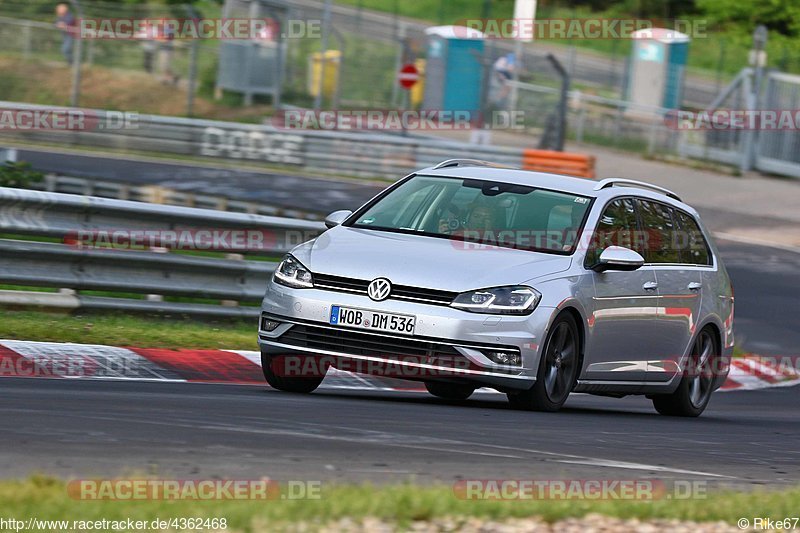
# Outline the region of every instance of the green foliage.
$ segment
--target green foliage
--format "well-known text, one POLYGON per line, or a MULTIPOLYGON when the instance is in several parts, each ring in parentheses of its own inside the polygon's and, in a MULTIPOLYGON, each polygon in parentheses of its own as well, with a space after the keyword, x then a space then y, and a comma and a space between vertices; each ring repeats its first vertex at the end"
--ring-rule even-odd
POLYGON ((149 316, 121 313, 82 313, 74 316, 40 311, 15 311, 1 310, 3 319, 0 323, 0 338, 47 341, 110 344, 108 345, 168 348, 208 348, 257 350, 257 324, 255 319, 204 320, 178 315, 149 316))
MULTIPOLYGON (((735 524, 740 517, 790 517, 795 515, 800 504, 800 489, 793 487, 770 491, 756 488, 749 491, 709 491, 708 496, 688 499, 658 499, 651 501, 615 500, 540 500, 534 499, 514 501, 461 499, 449 485, 322 485, 319 499, 280 499, 271 501, 215 500, 145 500, 113 501, 93 500, 77 501, 69 496, 66 481, 39 476, 24 480, 7 480, 0 482, 0 506, 16 519, 24 521, 31 517, 41 520, 147 520, 170 517, 226 517, 229 531, 250 532, 336 530, 322 527, 327 522, 347 517, 357 520, 366 517, 382 518, 399 530, 410 529, 411 521, 451 517, 454 521, 452 530, 459 530, 470 516, 499 520, 539 516, 548 522, 595 513, 622 518, 636 518, 641 520, 674 519, 735 524)), ((677 524, 662 524, 657 529, 678 528, 677 524)), ((718 523, 705 530, 723 529, 725 524, 718 523)), ((288 494, 282 482, 280 497, 288 494)), ((140 479, 147 476, 125 476, 140 479)))
POLYGON ((752 0, 745 2, 738 0, 697 0, 697 5, 707 18, 725 27, 752 32, 756 25, 763 24, 769 29, 786 36, 800 36, 800 4, 795 0, 752 0))
POLYGON ((7 161, 0 166, 0 186, 6 187, 25 188, 29 188, 33 183, 37 183, 43 180, 44 174, 40 172, 33 170, 29 162, 17 162, 7 161))

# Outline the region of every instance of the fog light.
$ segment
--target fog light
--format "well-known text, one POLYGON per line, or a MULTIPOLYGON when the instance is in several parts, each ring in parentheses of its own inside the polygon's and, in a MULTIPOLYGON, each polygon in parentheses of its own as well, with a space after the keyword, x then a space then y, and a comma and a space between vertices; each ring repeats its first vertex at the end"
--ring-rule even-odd
POLYGON ((261 330, 264 331, 271 332, 275 330, 282 323, 265 317, 263 317, 261 324, 261 330))
POLYGON ((488 358, 495 362, 499 364, 519 366, 521 365, 521 354, 517 352, 507 351, 491 351, 486 354, 488 358))

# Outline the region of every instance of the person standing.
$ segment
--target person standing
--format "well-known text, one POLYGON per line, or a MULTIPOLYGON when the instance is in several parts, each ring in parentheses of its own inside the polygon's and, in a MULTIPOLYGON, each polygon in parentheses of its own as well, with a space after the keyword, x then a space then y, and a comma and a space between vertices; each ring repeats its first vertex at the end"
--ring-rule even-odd
POLYGON ((73 50, 76 28, 76 22, 74 17, 70 11, 67 3, 59 3, 56 8, 56 20, 55 25, 62 33, 62 39, 61 52, 68 64, 72 64, 73 58, 73 50))

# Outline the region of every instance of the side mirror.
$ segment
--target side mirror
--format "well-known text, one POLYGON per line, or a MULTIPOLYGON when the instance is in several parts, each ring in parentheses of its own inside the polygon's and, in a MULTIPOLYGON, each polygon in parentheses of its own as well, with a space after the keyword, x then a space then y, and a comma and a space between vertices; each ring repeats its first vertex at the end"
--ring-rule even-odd
POLYGON ((339 225, 345 221, 353 212, 349 210, 339 210, 331 213, 325 218, 324 222, 327 228, 332 228, 339 225))
POLYGON ((597 272, 603 272, 608 270, 627 271, 633 271, 639 269, 644 263, 644 258, 637 252, 628 248, 617 246, 610 246, 601 253, 598 261, 591 269, 597 272))

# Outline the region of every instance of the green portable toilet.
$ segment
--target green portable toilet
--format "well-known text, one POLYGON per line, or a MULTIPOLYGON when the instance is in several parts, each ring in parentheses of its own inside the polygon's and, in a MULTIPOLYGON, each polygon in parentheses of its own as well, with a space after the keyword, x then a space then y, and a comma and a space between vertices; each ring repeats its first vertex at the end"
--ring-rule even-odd
POLYGON ((481 109, 483 78, 482 60, 484 51, 484 33, 474 29, 460 26, 438 26, 426 29, 428 40, 425 87, 423 108, 428 110, 457 111, 466 111, 477 114, 481 109))
POLYGON ((647 28, 632 32, 633 46, 630 73, 628 84, 628 100, 638 105, 676 109, 680 107, 682 100, 683 85, 688 54, 689 36, 678 31, 662 28, 647 28))

